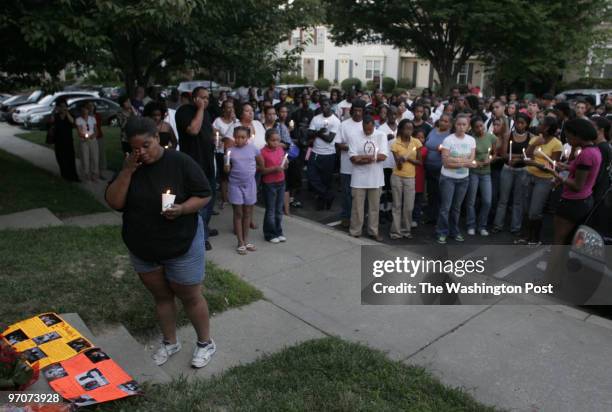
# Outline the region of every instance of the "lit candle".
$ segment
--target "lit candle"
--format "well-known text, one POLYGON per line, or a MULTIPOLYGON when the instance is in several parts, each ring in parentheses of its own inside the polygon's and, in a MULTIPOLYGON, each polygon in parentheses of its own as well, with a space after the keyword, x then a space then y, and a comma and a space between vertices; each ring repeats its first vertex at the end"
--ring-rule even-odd
POLYGON ((508 151, 509 158, 509 162, 513 161, 512 160, 512 143, 514 142, 510 141, 509 144, 509 153, 508 151))
POLYGON ((474 160, 470 163, 472 163, 472 165, 476 166, 477 164, 476 160, 474 160))
POLYGON ((219 146, 219 131, 216 131, 215 144, 217 146, 219 146))
POLYGON ((84 138, 85 136, 85 139, 88 139, 89 137, 89 135, 86 131, 84 138))
POLYGON ((281 167, 285 167, 288 160, 288 153, 286 153, 283 158, 282 162, 281 163, 281 167))
POLYGON ((553 160, 552 164, 553 166, 553 170, 556 170, 556 161, 553 160))
POLYGON ((525 148, 523 148, 522 151, 523 155, 523 159, 526 160, 528 160, 528 157, 527 157, 525 148))
POLYGON ((553 163, 553 159, 552 159, 547 155, 544 152, 541 148, 540 146, 538 149, 538 153, 543 157, 550 163, 552 164, 553 163))
POLYGON ((327 130, 328 126, 328 121, 326 118, 324 121, 324 128, 326 128, 327 130))
POLYGON ((290 128, 294 128, 294 120, 290 120, 289 125, 290 128))
POLYGON ((575 156, 574 156, 575 158, 579 156, 581 153, 582 149, 580 148, 578 148, 575 152, 575 156))
POLYGON ((571 150, 572 150, 571 146, 566 146, 568 147, 565 147, 563 153, 563 157, 568 160, 571 154, 571 150))
POLYGON ((165 193, 162 193, 162 211, 165 211, 169 209, 173 206, 176 196, 177 195, 172 194, 169 188, 165 193))
POLYGON ((225 163, 228 167, 230 164, 230 162, 231 150, 228 150, 227 153, 226 157, 226 161, 225 163))
POLYGON ((379 150, 376 146, 374 152, 374 161, 377 162, 377 159, 379 150))
POLYGON ((255 139, 255 135, 253 132, 251 135, 251 139, 255 140, 253 139, 255 139))
POLYGON ((441 152, 442 148, 442 145, 440 144, 437 149, 439 149, 437 150, 441 152))
POLYGON ((489 157, 488 155, 489 160, 492 160, 493 156, 492 154, 493 152, 493 148, 490 148, 489 151, 489 157))

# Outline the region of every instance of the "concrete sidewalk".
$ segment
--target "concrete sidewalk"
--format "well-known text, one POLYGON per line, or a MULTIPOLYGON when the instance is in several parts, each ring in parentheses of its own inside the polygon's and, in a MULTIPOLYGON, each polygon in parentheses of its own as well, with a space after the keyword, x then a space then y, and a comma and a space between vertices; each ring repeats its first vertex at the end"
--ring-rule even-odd
MULTIPOLYGON (((383 350, 393 359, 424 366, 448 385, 462 387, 482 402, 508 410, 593 411, 612 410, 612 361, 608 351, 612 343, 612 329, 610 321, 565 306, 361 306, 361 246, 376 243, 361 239, 355 239, 321 225, 293 217, 284 219, 284 230, 289 242, 274 245, 263 240, 261 229, 252 232, 250 240, 258 246, 258 251, 240 257, 235 251, 236 241, 231 228, 231 209, 227 208, 213 218, 212 226, 219 229, 220 235, 211 239, 214 247, 206 256, 219 265, 233 271, 263 291, 269 302, 289 315, 285 321, 292 323, 291 334, 301 335, 295 342, 310 336, 334 335, 383 350)), ((7 135, 6 126, 0 125, 0 148, 25 158, 35 164, 45 167, 52 152, 7 135)), ((228 339, 221 350, 229 356, 234 345, 239 352, 242 344, 228 339)), ((213 324, 212 336, 217 328, 220 334, 233 335, 236 331, 213 324)), ((252 348, 248 348, 246 359, 235 359, 232 363, 253 360, 252 348)), ((261 226, 262 210, 256 208, 255 219, 261 226)), ((258 338, 257 345, 263 351, 277 348, 263 348, 266 341, 258 338)), ((171 363, 168 368, 171 374, 178 372, 171 363)), ((238 316, 239 310, 226 316, 238 316)), ((282 343, 281 332, 275 331, 282 343)), ((215 368, 223 369, 222 361, 215 368)))
MULTIPOLYGON (((231 231, 231 211, 227 209, 213 219, 212 226, 220 230, 220 236, 211 239, 214 249, 207 255, 212 261, 235 272, 264 292, 267 299, 323 333, 366 344, 384 351, 393 359, 424 366, 447 384, 463 388, 484 403, 512 410, 591 411, 612 410, 612 361, 608 351, 612 343, 611 322, 578 310, 562 306, 361 306, 360 301, 360 246, 373 242, 350 238, 323 226, 296 218, 286 218, 283 225, 288 242, 275 245, 264 241, 261 229, 252 232, 250 240, 260 249, 243 257, 235 253, 236 241, 231 231)), ((256 209, 255 219, 261 226, 262 210, 256 209)))

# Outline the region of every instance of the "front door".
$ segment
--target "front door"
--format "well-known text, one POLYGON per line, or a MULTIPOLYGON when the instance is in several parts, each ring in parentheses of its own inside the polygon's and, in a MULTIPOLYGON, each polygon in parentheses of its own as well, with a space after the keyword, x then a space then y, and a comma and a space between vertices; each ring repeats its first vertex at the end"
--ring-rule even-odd
POLYGON ((308 81, 309 82, 314 82, 315 78, 315 59, 313 58, 304 58, 303 61, 303 75, 308 81))

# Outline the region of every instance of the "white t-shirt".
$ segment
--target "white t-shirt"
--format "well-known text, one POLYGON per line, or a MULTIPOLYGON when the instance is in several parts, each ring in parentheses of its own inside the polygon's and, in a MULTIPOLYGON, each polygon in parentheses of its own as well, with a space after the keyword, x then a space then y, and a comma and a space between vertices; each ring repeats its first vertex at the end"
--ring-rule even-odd
POLYGON ((414 115, 409 109, 405 109, 407 110, 402 114, 402 119, 414 120, 414 115))
MULTIPOLYGON (((362 129, 359 135, 354 134, 349 136, 349 157, 360 155, 369 155, 374 156, 375 148, 378 148, 378 153, 389 156, 387 138, 385 134, 375 129, 371 136, 366 136, 362 129)), ((378 188, 384 186, 384 182, 383 161, 366 164, 353 164, 351 176, 351 188, 378 188)))
MULTIPOLYGON (((341 124, 339 119, 333 114, 326 118, 321 112, 321 114, 314 116, 310 123, 309 130, 317 131, 325 127, 331 133, 337 135, 341 124)), ((325 142, 323 139, 316 137, 314 141, 312 150, 314 154, 323 155, 336 154, 335 139, 330 143, 325 142)))
POLYGON ((226 124, 225 120, 221 117, 217 117, 212 124, 213 128, 219 131, 219 144, 216 149, 218 153, 223 153, 224 150, 223 141, 224 138, 229 138, 233 140, 233 131, 235 127, 240 123, 235 119, 226 124))
MULTIPOLYGON (((444 139, 442 143, 443 148, 448 149, 451 157, 469 159, 473 150, 476 148, 476 140, 471 136, 466 134, 463 138, 458 138, 455 134, 451 134, 444 139)), ((448 169, 443 166, 442 165, 441 174, 447 177, 458 179, 466 178, 469 174, 469 168, 464 167, 455 169, 448 169)))
POLYGON ((96 128, 97 124, 96 120, 94 116, 89 115, 86 121, 83 117, 78 117, 75 121, 77 127, 83 134, 87 134, 89 138, 96 138, 96 128))
POLYGON ((343 117, 344 115, 345 110, 343 109, 347 109, 346 112, 346 116, 350 116, 350 110, 352 106, 352 102, 349 102, 345 99, 340 102, 336 107, 336 114, 340 120, 349 118, 347 117, 343 117))
MULTIPOLYGON (((385 169, 389 168, 392 169, 396 167, 395 160, 392 154, 390 152, 386 159, 383 163, 383 168, 385 169)), ((386 137, 388 134, 392 134, 396 137, 397 127, 394 132, 389 126, 386 122, 380 126, 377 131, 384 133, 386 137)), ((391 140, 387 140, 388 146, 390 148, 395 140, 395 138, 391 140)))
MULTIPOLYGON (((261 150, 266 144, 265 139, 265 129, 261 122, 257 120, 253 120, 251 124, 255 130, 255 134, 254 138, 249 137, 248 144, 254 144, 256 148, 261 150)), ((233 138, 234 128, 243 124, 237 120, 231 127, 231 132, 229 135, 225 136, 232 140, 234 140, 233 138)))
MULTIPOLYGON (((335 143, 342 144, 349 144, 349 140, 351 136, 361 136, 363 133, 362 122, 356 122, 351 118, 343 121, 341 124, 339 132, 336 136, 335 143)), ((348 151, 341 151, 341 155, 340 174, 351 174, 353 166, 349 158, 348 151)))

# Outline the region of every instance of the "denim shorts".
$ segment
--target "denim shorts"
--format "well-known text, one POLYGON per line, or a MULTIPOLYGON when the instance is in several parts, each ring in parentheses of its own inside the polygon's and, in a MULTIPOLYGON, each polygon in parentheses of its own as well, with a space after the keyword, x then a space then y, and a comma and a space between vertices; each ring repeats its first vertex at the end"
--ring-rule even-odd
POLYGON ((198 224, 195 236, 188 251, 184 254, 175 258, 159 261, 145 261, 130 253, 130 258, 132 265, 137 273, 150 273, 163 266, 165 277, 168 281, 181 285, 193 285, 200 284, 204 280, 205 272, 204 232, 202 220, 198 216, 198 224))

